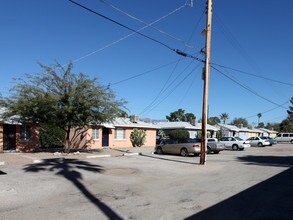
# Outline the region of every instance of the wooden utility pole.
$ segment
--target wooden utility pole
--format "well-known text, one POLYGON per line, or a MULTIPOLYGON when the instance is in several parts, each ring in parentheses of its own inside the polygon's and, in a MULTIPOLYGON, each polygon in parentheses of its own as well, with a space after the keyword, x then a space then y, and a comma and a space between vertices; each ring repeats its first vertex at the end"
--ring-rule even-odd
POLYGON ((206 160, 207 138, 207 125, 208 105, 208 95, 209 89, 210 69, 210 59, 211 41, 211 37, 212 17, 212 0, 207 0, 207 12, 206 27, 205 31, 206 35, 206 46, 205 55, 206 53, 205 62, 205 67, 203 73, 204 86, 203 97, 202 121, 202 138, 201 145, 200 164, 205 166, 206 160))

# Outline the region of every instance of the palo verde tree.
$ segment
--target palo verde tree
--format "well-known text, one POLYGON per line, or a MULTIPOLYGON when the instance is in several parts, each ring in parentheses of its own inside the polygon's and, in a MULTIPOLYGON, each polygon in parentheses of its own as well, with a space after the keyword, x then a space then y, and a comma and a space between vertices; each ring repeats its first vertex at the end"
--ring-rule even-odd
POLYGON ((90 124, 98 124, 111 121, 120 113, 125 104, 125 100, 116 100, 115 94, 108 88, 98 83, 97 78, 91 79, 82 73, 74 74, 72 71, 73 66, 71 62, 65 68, 61 65, 57 63, 51 67, 39 64, 42 69, 41 73, 33 74, 28 74, 22 79, 17 79, 15 85, 11 90, 11 96, 5 99, 5 104, 10 115, 20 115, 23 120, 27 120, 38 123, 51 124, 64 130, 66 134, 64 138, 64 150, 67 152, 73 148, 76 140, 84 135, 90 124))

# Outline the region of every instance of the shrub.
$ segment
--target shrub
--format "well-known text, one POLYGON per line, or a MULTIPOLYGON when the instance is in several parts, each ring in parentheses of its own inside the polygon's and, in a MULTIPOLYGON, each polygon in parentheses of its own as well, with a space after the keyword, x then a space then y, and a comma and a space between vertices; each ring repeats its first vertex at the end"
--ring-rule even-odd
POLYGON ((130 139, 132 143, 133 147, 142 147, 140 146, 144 145, 146 138, 146 132, 143 130, 139 130, 135 128, 132 132, 130 136, 130 139))
POLYGON ((167 135, 172 139, 176 138, 183 139, 189 138, 189 132, 185 130, 173 130, 168 132, 167 131, 167 135))

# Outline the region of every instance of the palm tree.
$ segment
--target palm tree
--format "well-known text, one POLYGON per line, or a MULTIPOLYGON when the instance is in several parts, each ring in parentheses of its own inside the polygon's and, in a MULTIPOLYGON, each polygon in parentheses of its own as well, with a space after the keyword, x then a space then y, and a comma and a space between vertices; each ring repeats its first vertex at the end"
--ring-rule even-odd
POLYGON ((220 115, 220 119, 223 120, 223 123, 226 124, 226 122, 229 118, 229 114, 227 113, 223 113, 220 115))
POLYGON ((258 120, 258 126, 260 122, 260 118, 262 117, 262 114, 260 113, 257 114, 258 120))

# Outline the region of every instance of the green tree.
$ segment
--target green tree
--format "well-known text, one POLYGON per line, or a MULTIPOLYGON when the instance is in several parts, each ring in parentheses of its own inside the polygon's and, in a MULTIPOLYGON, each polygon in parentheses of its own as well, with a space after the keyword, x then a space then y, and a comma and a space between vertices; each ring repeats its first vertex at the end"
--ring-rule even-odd
POLYGON ((292 106, 289 106, 289 110, 287 110, 288 115, 286 119, 283 120, 280 124, 280 131, 283 132, 291 132, 293 131, 293 96, 290 100, 290 104, 291 102, 292 106))
POLYGON ((232 125, 239 126, 241 125, 245 127, 248 127, 248 121, 244 118, 240 117, 238 118, 234 118, 231 123, 232 125))
POLYGON ((185 113, 185 110, 183 109, 178 109, 177 111, 171 112, 169 116, 167 114, 166 118, 168 121, 175 122, 181 121, 186 122, 190 122, 197 118, 196 117, 193 113, 185 113))
POLYGON ((189 138, 189 132, 185 130, 179 129, 175 130, 172 130, 165 133, 167 133, 167 137, 168 135, 171 139, 178 138, 189 138))
POLYGON ((146 131, 144 130, 139 130, 135 128, 132 132, 130 136, 130 139, 132 143, 133 147, 140 147, 145 144, 146 138, 146 131))
POLYGON ((54 125, 46 124, 41 124, 40 127, 40 144, 41 148, 62 148, 63 146, 64 139, 66 134, 64 130, 54 125))
POLYGON ((51 124, 64 130, 66 134, 63 143, 65 152, 67 152, 74 147, 74 144, 78 137, 82 137, 87 130, 90 124, 94 123, 98 124, 111 121, 120 113, 125 104, 125 100, 117 100, 112 90, 98 83, 97 78, 90 79, 82 73, 76 74, 72 73, 73 66, 70 62, 66 68, 58 63, 51 67, 39 64, 43 71, 36 74, 27 74, 24 79, 18 79, 11 91, 11 96, 5 99, 5 104, 8 108, 9 115, 20 115, 23 121, 27 120, 39 123, 51 124))
POLYGON ((220 116, 220 118, 223 122, 225 125, 226 123, 229 118, 229 114, 227 113, 222 113, 220 116))
POLYGON ((210 117, 207 119, 207 123, 211 125, 215 125, 220 123, 220 119, 217 117, 210 117))
POLYGON ((290 97, 292 98, 288 101, 290 102, 292 106, 289 106, 289 110, 287 110, 288 115, 292 115, 293 113, 293 97, 290 97))

